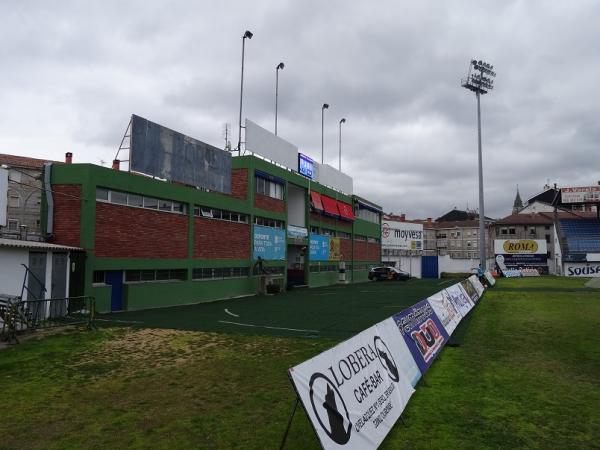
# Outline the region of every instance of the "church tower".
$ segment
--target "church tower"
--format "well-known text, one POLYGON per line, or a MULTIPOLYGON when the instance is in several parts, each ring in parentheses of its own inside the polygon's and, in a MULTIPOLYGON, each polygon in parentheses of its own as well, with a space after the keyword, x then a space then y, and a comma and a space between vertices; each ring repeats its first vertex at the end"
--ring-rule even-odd
POLYGON ((523 208, 523 203, 520 196, 518 185, 517 186, 517 191, 513 206, 512 214, 518 214, 523 208))

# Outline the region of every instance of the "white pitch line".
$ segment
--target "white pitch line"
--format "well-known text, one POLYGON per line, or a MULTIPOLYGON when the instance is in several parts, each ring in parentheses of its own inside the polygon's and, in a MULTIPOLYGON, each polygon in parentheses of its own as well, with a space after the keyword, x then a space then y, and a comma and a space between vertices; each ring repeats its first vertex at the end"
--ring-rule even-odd
POLYGON ((451 282, 453 280, 446 280, 444 281, 443 281, 437 284, 438 286, 444 284, 451 282))
POLYGON ((239 315, 237 315, 231 312, 226 308, 223 310, 228 314, 234 317, 239 317, 239 315))
POLYGON ((112 319, 105 319, 95 318, 94 321, 98 321, 111 322, 118 323, 137 324, 141 324, 145 322, 140 321, 132 321, 112 319))
POLYGON ((333 295, 334 295, 338 294, 335 292, 331 292, 329 293, 325 293, 315 294, 315 296, 333 295))
POLYGON ((219 320, 221 321, 218 322, 223 323, 231 324, 248 327, 262 328, 280 330, 294 331, 303 332, 314 332, 318 334, 319 330, 310 330, 302 329, 288 328, 282 327, 264 326, 251 324, 247 324, 235 322, 219 320))

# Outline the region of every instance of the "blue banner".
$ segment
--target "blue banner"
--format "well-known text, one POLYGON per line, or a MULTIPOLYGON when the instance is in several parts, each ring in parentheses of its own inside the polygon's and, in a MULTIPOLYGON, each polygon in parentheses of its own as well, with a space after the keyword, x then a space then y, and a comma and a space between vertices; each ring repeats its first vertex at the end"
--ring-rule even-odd
POLYGON ((422 374, 424 374, 447 342, 449 337, 442 324, 439 320, 433 309, 426 299, 393 316, 393 317, 414 359, 422 374))
POLYGON ((329 261, 329 240, 330 240, 329 236, 320 235, 314 234, 310 234, 310 261, 329 261))
POLYGON ((286 244, 285 231, 281 229, 254 225, 253 252, 253 259, 256 260, 259 256, 265 260, 285 260, 285 248, 286 244))

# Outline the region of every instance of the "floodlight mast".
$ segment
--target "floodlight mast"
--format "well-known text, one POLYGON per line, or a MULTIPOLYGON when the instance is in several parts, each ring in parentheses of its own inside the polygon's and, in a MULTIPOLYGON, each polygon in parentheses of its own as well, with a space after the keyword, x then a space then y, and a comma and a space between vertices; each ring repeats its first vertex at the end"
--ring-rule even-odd
POLYGON ((487 93, 493 89, 494 78, 496 74, 493 69, 493 65, 483 61, 473 59, 470 63, 467 77, 461 80, 461 86, 476 93, 477 105, 478 144, 478 165, 479 187, 479 246, 480 266, 482 270, 486 270, 485 222, 483 183, 482 154, 481 123, 480 96, 487 93))

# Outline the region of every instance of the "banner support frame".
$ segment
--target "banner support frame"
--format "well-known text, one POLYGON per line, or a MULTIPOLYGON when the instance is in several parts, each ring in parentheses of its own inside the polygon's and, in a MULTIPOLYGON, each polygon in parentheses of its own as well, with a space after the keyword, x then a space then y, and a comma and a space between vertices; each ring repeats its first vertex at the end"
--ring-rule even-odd
POLYGON ((296 395, 296 398, 292 412, 289 418, 287 426, 285 430, 279 450, 283 450, 286 442, 289 431, 291 428, 292 422, 296 412, 299 402, 300 404, 300 399, 298 395, 296 395))

